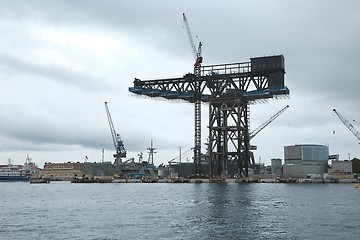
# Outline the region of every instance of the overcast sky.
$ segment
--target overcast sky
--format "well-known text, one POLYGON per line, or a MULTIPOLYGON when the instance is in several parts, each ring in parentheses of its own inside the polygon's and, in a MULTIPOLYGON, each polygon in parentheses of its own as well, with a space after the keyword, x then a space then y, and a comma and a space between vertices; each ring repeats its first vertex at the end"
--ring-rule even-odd
MULTIPOLYGON (((178 157, 180 145, 185 160, 192 161, 192 153, 194 129, 192 104, 139 97, 130 94, 127 88, 133 86, 133 78, 148 79, 179 77, 193 70, 193 56, 182 19, 182 12, 186 13, 193 35, 197 35, 203 43, 204 65, 250 61, 249 57, 283 54, 286 62, 285 82, 290 90, 290 98, 282 100, 270 100, 266 103, 251 105, 250 132, 286 105, 291 107, 254 138, 251 143, 258 146, 255 156, 255 161, 270 164, 270 158, 283 158, 284 146, 299 144, 324 144, 329 146, 330 154, 340 154, 341 160, 360 156, 360 142, 341 122, 331 109, 336 109, 350 120, 356 128, 360 130, 359 94, 360 86, 360 0, 341 1, 335 0, 270 0, 226 1, 190 0, 109 0, 105 1, 95 0, 31 0, 0 0, 0 164, 6 164, 10 157, 15 164, 22 164, 28 154, 41 168, 45 162, 82 162, 87 154, 89 161, 101 162, 104 147, 106 160, 112 160, 114 149, 104 106, 107 100, 116 130, 121 136, 129 157, 137 158, 141 151, 147 161, 147 149, 152 138, 157 151, 153 162, 157 165, 178 157)), ((202 104, 202 142, 208 135, 208 105, 202 104)))

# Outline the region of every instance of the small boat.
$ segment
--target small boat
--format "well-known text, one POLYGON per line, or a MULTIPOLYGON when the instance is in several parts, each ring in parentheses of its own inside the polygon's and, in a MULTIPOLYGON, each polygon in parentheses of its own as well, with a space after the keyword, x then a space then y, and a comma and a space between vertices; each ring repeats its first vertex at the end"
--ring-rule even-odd
POLYGON ((112 181, 112 183, 127 183, 127 179, 125 178, 113 178, 112 181))
POLYGON ((31 177, 30 179, 30 183, 48 183, 51 181, 47 178, 45 178, 41 176, 39 177, 31 177))

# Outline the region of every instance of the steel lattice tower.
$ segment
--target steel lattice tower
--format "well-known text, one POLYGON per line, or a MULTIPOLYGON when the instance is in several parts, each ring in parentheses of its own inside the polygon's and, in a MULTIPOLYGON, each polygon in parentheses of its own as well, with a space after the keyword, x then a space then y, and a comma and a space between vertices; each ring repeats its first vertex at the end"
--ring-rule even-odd
POLYGON ((201 129, 201 102, 209 102, 209 147, 208 151, 210 168, 209 174, 210 178, 228 178, 228 164, 237 164, 237 176, 247 176, 250 159, 249 118, 250 117, 249 104, 269 99, 288 95, 290 91, 284 84, 285 62, 283 55, 276 56, 252 58, 250 62, 202 66, 192 74, 188 74, 178 78, 151 80, 142 81, 136 78, 134 82, 134 87, 130 87, 129 91, 136 94, 145 95, 152 97, 160 97, 168 99, 181 99, 195 104, 195 149, 194 153, 195 173, 201 172, 201 133, 196 133, 197 129, 201 129))

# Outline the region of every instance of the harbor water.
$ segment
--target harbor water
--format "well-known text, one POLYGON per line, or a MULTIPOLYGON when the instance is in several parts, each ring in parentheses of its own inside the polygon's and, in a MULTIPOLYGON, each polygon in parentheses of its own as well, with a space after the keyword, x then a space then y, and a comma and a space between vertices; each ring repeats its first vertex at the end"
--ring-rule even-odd
POLYGON ((198 239, 337 239, 359 239, 360 235, 360 190, 352 184, 268 184, 264 183, 242 184, 164 184, 160 183, 144 184, 115 184, 52 182, 48 184, 30 184, 26 182, 0 182, 0 201, 1 205, 0 224, 0 240, 25 239, 198 239))

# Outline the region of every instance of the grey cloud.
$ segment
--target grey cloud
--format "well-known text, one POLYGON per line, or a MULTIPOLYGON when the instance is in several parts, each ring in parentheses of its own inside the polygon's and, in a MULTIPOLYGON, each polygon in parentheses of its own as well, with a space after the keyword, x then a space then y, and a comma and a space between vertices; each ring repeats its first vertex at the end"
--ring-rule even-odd
POLYGON ((79 88, 89 90, 99 90, 103 88, 107 85, 105 80, 100 78, 93 77, 93 76, 85 73, 53 65, 41 65, 24 61, 16 57, 12 56, 8 54, 0 54, 0 67, 5 67, 11 70, 16 73, 29 74, 38 77, 46 78, 47 80, 54 81, 67 85, 70 85, 79 88))
MULTIPOLYGON (((125 93, 133 78, 146 75, 149 79, 157 76, 166 77, 170 65, 177 71, 177 62, 189 62, 189 71, 192 71, 192 55, 181 17, 182 11, 187 14, 193 34, 203 41, 204 64, 212 64, 248 61, 250 57, 278 54, 284 54, 286 61, 286 83, 291 90, 290 99, 277 103, 273 101, 254 108, 250 117, 270 116, 287 104, 291 105, 289 111, 273 123, 255 140, 261 144, 257 153, 265 160, 273 156, 280 157, 283 145, 312 141, 330 143, 333 125, 344 133, 348 130, 332 115, 332 108, 336 108, 342 113, 355 119, 360 119, 357 109, 360 100, 358 95, 360 70, 358 57, 360 53, 358 45, 360 41, 360 2, 353 0, 342 2, 333 0, 307 1, 225 1, 221 2, 173 0, 135 1, 99 1, 95 0, 81 1, 44 1, 0 1, 0 19, 15 25, 30 22, 56 27, 60 26, 74 30, 100 31, 110 38, 114 32, 126 36, 139 48, 145 46, 153 51, 153 59, 143 58, 105 76, 92 75, 91 70, 85 72, 59 65, 40 61, 25 47, 21 49, 24 53, 15 53, 16 45, 23 43, 31 46, 32 51, 41 48, 41 44, 25 33, 9 31, 2 40, 11 48, 6 49, 0 46, 0 65, 1 77, 8 73, 9 81, 17 81, 19 73, 61 84, 64 89, 57 95, 69 100, 58 116, 65 115, 59 122, 45 115, 38 118, 42 128, 28 129, 28 125, 16 131, 16 119, 6 119, 6 124, 15 125, 1 130, 0 134, 42 145, 48 143, 76 145, 97 149, 101 145, 104 133, 109 144, 106 148, 112 149, 108 125, 95 124, 104 113, 101 104, 110 98, 113 103, 112 112, 119 122, 117 126, 129 151, 137 152, 149 144, 150 139, 154 138, 156 145, 166 149, 176 149, 178 145, 192 144, 193 118, 192 107, 182 108, 179 103, 167 104, 151 99, 138 99, 125 93), (78 96, 85 97, 77 109, 70 103, 78 96), (70 89, 73 95, 70 99, 67 93, 70 89), (74 120, 66 123, 68 115, 74 120), (98 101, 100 106, 93 107, 98 101), (17 39, 19 35, 25 39, 17 39), (278 142, 275 146, 274 137, 278 142)), ((349 146, 354 142, 353 137, 345 138, 339 134, 337 141, 349 146)), ((57 49, 58 46, 46 46, 67 55, 67 49, 57 49)), ((344 152, 360 153, 357 149, 343 148, 344 152)), ((106 58, 98 68, 105 72, 106 58)), ((207 120, 205 116, 203 123, 205 138, 207 120)), ((50 108, 45 98, 43 108, 50 108)), ((5 108, 1 116, 10 115, 5 108)), ((21 109, 21 96, 16 97, 20 99, 17 109, 21 109)), ((174 72, 170 77, 185 73, 174 72)), ((28 119, 31 113, 24 110, 28 119)), ((255 120, 250 126, 257 127, 255 120)), ((90 52, 85 58, 94 56, 90 52)), ((127 55, 118 58, 127 59, 127 55)), ((0 99, 3 103, 9 99, 0 99)), ((8 84, 1 79, 1 84, 8 84)), ((5 124, 3 117, 0 123, 5 124)))

